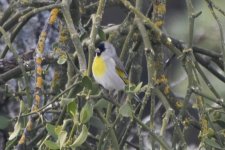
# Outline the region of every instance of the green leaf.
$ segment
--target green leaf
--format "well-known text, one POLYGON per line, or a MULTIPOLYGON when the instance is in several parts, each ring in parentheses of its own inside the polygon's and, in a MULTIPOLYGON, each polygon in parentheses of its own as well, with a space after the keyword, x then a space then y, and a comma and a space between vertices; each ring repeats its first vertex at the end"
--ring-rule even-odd
POLYGON ((101 99, 97 101, 97 102, 94 106, 94 108, 96 108, 100 110, 103 109, 107 109, 108 104, 110 103, 103 98, 101 98, 101 99))
POLYGON ((24 101, 20 100, 20 113, 24 113, 26 111, 26 107, 25 106, 24 101))
POLYGON ((91 95, 95 95, 99 94, 100 90, 101 90, 99 85, 95 82, 94 83, 92 79, 92 86, 91 95))
POLYGON ((75 100, 75 98, 61 98, 60 104, 62 104, 59 106, 65 106, 75 100))
POLYGON ((84 124, 84 123, 88 122, 91 117, 92 117, 93 113, 93 107, 92 106, 88 101, 82 109, 80 115, 80 122, 84 124))
POLYGON ((92 82, 90 78, 88 76, 84 76, 82 79, 82 85, 86 88, 90 90, 92 89, 92 82))
POLYGON ((65 63, 67 60, 68 59, 66 53, 62 53, 59 57, 57 61, 57 63, 61 65, 65 63))
POLYGON ((207 134, 208 138, 213 137, 215 136, 215 132, 212 128, 208 128, 208 133, 207 134))
POLYGON ((218 111, 214 111, 213 114, 213 116, 215 120, 219 120, 221 117, 221 112, 218 111))
POLYGON ((133 84, 127 85, 125 88, 125 92, 128 93, 138 93, 141 89, 143 83, 141 82, 136 86, 133 84))
POLYGON ((4 129, 7 128, 10 122, 10 119, 3 116, 0 116, 0 129, 4 129))
POLYGON ((125 92, 129 94, 130 93, 135 93, 133 92, 136 87, 135 85, 126 85, 125 88, 125 92))
POLYGON ((56 143, 49 140, 46 140, 44 143, 46 146, 47 147, 52 150, 55 150, 60 149, 59 145, 56 143))
POLYGON ((62 126, 58 126, 56 127, 55 128, 55 132, 57 135, 58 137, 59 135, 62 130, 62 126))
POLYGON ((220 131, 219 129, 219 134, 220 134, 225 137, 225 129, 221 129, 220 131))
POLYGON ((133 113, 131 108, 129 104, 127 103, 123 104, 119 109, 119 113, 124 117, 132 117, 132 115, 133 113))
POLYGON ((133 91, 135 93, 139 92, 141 89, 143 83, 141 81, 135 88, 133 91))
POLYGON ((82 91, 83 90, 83 86, 82 83, 80 83, 76 85, 70 92, 71 97, 76 97, 78 93, 82 91))
POLYGON ((97 117, 93 116, 93 118, 92 116, 89 122, 89 125, 95 128, 100 131, 103 131, 105 128, 105 126, 101 120, 97 117))
POLYGON ((70 102, 67 106, 67 112, 73 117, 76 115, 77 107, 76 103, 74 102, 76 101, 74 101, 70 102))
POLYGON ((102 28, 98 28, 98 34, 101 40, 104 41, 106 40, 106 36, 102 28))
POLYGON ((19 139, 15 138, 14 139, 10 141, 9 139, 6 143, 6 148, 4 149, 8 150, 13 149, 13 147, 18 140, 19 139))
POLYGON ((9 138, 9 140, 13 140, 16 136, 17 137, 20 131, 21 127, 21 123, 17 121, 15 125, 14 126, 14 130, 11 134, 9 138))
POLYGON ((215 148, 222 149, 222 147, 214 140, 216 139, 207 139, 209 138, 205 139, 205 143, 210 146, 215 148))
POLYGON ((54 49, 60 47, 60 44, 57 42, 56 42, 52 44, 52 49, 54 49))
POLYGON ((55 129, 56 129, 56 126, 55 126, 51 124, 47 123, 46 126, 46 130, 49 132, 47 133, 57 139, 58 137, 58 136, 55 129))
POLYGON ((61 131, 59 135, 59 140, 60 150, 61 150, 65 143, 67 135, 67 132, 65 131, 61 131))
POLYGON ((219 119, 212 122, 215 123, 219 125, 220 127, 225 128, 225 121, 221 119, 219 119))
POLYGON ((70 147, 74 148, 79 146, 85 142, 87 138, 88 134, 88 130, 85 124, 84 126, 83 124, 82 129, 82 130, 80 134, 71 146, 70 144, 70 147))

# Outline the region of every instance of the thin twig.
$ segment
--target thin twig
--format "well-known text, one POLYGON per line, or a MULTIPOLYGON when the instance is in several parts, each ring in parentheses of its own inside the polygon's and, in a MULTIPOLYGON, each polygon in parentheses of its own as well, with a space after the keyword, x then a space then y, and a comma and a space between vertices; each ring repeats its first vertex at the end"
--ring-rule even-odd
POLYGON ((49 101, 49 102, 42 107, 35 111, 36 112, 32 112, 25 114, 21 115, 21 117, 25 117, 30 115, 35 114, 42 111, 43 110, 44 110, 49 106, 53 104, 55 102, 63 95, 68 92, 73 88, 82 82, 78 82, 76 83, 75 83, 70 86, 63 91, 59 94, 54 97, 50 100, 49 101))
POLYGON ((196 94, 205 98, 221 106, 225 109, 225 105, 223 101, 223 99, 218 99, 214 98, 209 95, 205 94, 200 91, 196 89, 192 88, 192 91, 196 94))
POLYGON ((143 123, 142 122, 139 118, 133 115, 134 120, 144 129, 148 131, 148 132, 152 137, 153 138, 161 144, 159 145, 163 145, 161 146, 166 150, 171 150, 171 148, 163 138, 156 135, 148 126, 143 123))
POLYGON ((89 48, 88 66, 87 76, 88 74, 90 77, 91 72, 91 68, 93 60, 95 46, 96 36, 98 32, 102 18, 104 12, 105 2, 106 4, 105 0, 100 0, 98 4, 98 6, 96 14, 92 16, 92 22, 93 22, 91 31, 90 36, 90 43, 88 48, 89 48))
POLYGON ((19 67, 22 71, 23 77, 24 75, 25 83, 26 93, 28 101, 30 104, 30 106, 32 102, 32 98, 30 90, 29 82, 29 78, 26 72, 26 70, 23 64, 23 62, 22 58, 18 55, 11 42, 10 43, 10 39, 8 35, 5 30, 1 27, 0 26, 0 31, 2 34, 6 43, 16 59, 19 65, 19 67))
POLYGON ((205 0, 206 2, 207 4, 208 2, 208 8, 209 8, 211 13, 216 21, 219 28, 219 30, 221 41, 220 39, 221 45, 221 50, 223 54, 223 70, 225 70, 225 45, 224 41, 225 43, 224 39, 223 28, 221 23, 219 19, 215 13, 213 8, 211 0, 205 0))
POLYGON ((103 123, 104 121, 104 125, 105 123, 108 128, 108 131, 112 142, 112 146, 115 150, 119 150, 119 146, 115 133, 114 129, 112 127, 108 121, 102 114, 99 110, 95 109, 95 111, 98 115, 102 121, 103 123))
POLYGON ((73 1, 69 0, 63 0, 62 3, 63 6, 62 7, 63 16, 64 16, 68 29, 70 33, 71 38, 74 46, 77 52, 79 62, 80 70, 83 74, 84 70, 85 72, 87 68, 86 60, 83 50, 81 42, 79 38, 78 32, 76 30, 73 24, 73 22, 71 14, 69 10, 70 10, 70 3, 73 1))
POLYGON ((172 43, 172 41, 170 37, 166 36, 167 35, 163 33, 152 21, 141 13, 141 12, 131 5, 131 3, 126 0, 121 0, 121 1, 124 5, 125 6, 141 19, 143 22, 145 24, 151 27, 152 30, 155 34, 157 39, 158 39, 173 52, 178 56, 181 56, 182 54, 182 52, 175 47, 172 43))

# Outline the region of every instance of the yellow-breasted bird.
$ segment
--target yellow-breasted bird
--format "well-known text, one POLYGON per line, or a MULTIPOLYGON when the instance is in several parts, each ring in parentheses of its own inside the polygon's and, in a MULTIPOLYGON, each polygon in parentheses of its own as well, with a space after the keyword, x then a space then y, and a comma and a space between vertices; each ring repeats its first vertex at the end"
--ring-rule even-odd
MULTIPOLYGON (((111 43, 104 41, 105 42, 101 42, 96 50, 95 49, 96 54, 92 66, 92 71, 94 78, 95 79, 97 83, 101 84, 104 88, 111 91, 112 90, 121 91, 119 90, 124 90, 125 86, 125 85, 129 83, 128 77, 124 67, 121 61, 118 57, 116 53, 116 51, 114 47, 111 43)), ((141 100, 135 95, 135 99, 139 101, 141 100)))

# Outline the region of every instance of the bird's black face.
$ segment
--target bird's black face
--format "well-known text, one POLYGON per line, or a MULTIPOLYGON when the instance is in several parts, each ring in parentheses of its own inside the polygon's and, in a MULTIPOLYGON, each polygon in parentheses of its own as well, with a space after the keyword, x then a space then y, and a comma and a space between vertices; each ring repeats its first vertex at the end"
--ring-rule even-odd
POLYGON ((96 52, 97 56, 100 56, 103 51, 104 53, 105 49, 105 44, 104 43, 100 43, 98 46, 98 47, 95 52, 96 52))

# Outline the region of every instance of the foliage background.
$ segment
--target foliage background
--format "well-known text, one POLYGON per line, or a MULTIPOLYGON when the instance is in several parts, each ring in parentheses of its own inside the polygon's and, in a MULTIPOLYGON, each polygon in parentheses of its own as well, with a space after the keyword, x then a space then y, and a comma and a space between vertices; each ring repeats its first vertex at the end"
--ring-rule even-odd
MULTIPOLYGON (((91 76, 87 77, 75 68, 82 69, 75 53, 76 47, 70 39, 63 41, 62 37, 70 38, 71 30, 66 29, 68 22, 63 20, 63 13, 59 13, 57 22, 47 29, 48 34, 45 41, 43 71, 44 84, 42 101, 39 108, 47 107, 38 113, 28 114, 32 111, 26 91, 26 83, 22 74, 17 72, 12 73, 8 72, 18 67, 18 60, 12 52, 8 51, 6 56, 2 57, 0 61, 1 97, 0 149, 23 149, 27 148, 38 149, 113 149, 162 149, 163 145, 169 145, 168 149, 176 147, 178 149, 210 149, 215 148, 222 149, 224 145, 224 107, 223 100, 225 96, 224 82, 204 67, 210 64, 200 65, 210 84, 206 83, 201 74, 195 75, 196 67, 191 65, 192 73, 194 83, 189 87, 192 77, 186 73, 185 66, 186 59, 180 59, 180 56, 173 56, 174 52, 166 46, 161 47, 164 55, 162 68, 152 68, 156 73, 165 75, 169 82, 163 82, 159 84, 157 80, 149 81, 147 59, 153 57, 144 52, 145 45, 143 44, 141 35, 132 15, 127 20, 128 9, 119 1, 107 1, 103 15, 100 25, 94 26, 90 20, 92 14, 97 13, 97 5, 92 5, 91 1, 79 1, 73 0, 69 10, 74 20, 69 24, 75 26, 87 63, 89 55, 93 55, 94 44, 106 39, 112 42, 117 49, 119 55, 122 50, 131 25, 136 26, 128 42, 126 57, 123 60, 131 79, 136 85, 125 90, 127 99, 122 92, 118 100, 106 91, 98 93, 103 89, 95 83, 91 76), (179 106, 175 103, 171 103, 161 84, 166 86, 168 83, 175 102, 181 102, 179 106), (134 93, 138 94, 140 98, 145 101, 140 108, 131 98, 134 93), (141 65, 136 69, 142 73, 137 75, 131 68, 136 65, 141 65), (158 95, 154 88, 162 90, 163 98, 158 95), (194 87, 198 90, 190 92, 192 96, 188 98, 188 91, 194 87), (208 87, 211 83, 219 97, 208 87), (32 129, 28 131, 28 124, 30 120, 33 124, 32 129), (186 98, 188 99, 187 108, 182 107, 186 98), (20 143, 22 135, 26 135, 24 142, 20 143), (132 49, 137 43, 141 43, 136 49, 132 49), (185 115, 179 115, 184 109, 185 115), (55 102, 47 106, 51 100, 55 102), (92 34, 95 27, 97 32, 92 34), (69 92, 62 91, 69 88, 69 92), (162 100, 167 99, 167 104, 162 100), (202 89, 199 94, 198 88, 202 89), (94 34, 98 39, 93 38, 94 34), (78 21, 77 17, 82 19, 78 21), (152 120, 150 116, 154 116, 152 120)), ((34 96, 36 89, 36 74, 32 66, 37 50, 37 44, 50 13, 49 9, 38 13, 34 12, 32 17, 24 24, 12 42, 12 46, 23 60, 24 67, 29 63, 27 71, 30 93, 34 96), (28 56, 24 54, 30 52, 28 56)), ((192 47, 199 47, 219 55, 217 59, 223 62, 221 43, 221 38, 218 26, 209 9, 207 0, 193 1, 194 9, 192 13, 203 12, 195 19, 194 26, 192 47)), ((182 50, 188 49, 189 38, 191 34, 188 15, 187 5, 190 0, 184 1, 169 0, 166 4, 165 23, 162 29, 166 36, 174 38, 184 45, 182 50)), ((29 13, 24 13, 15 20, 11 25, 7 24, 16 12, 21 12, 30 7, 32 10, 56 3, 53 1, 13 1, 1 0, 0 16, 4 16, 12 4, 12 13, 0 24, 10 37, 19 22, 18 20, 29 13)), ((154 50, 154 45, 164 44, 160 38, 158 43, 154 41, 154 28, 146 27, 154 50)), ((206 60, 213 61, 212 67, 224 77, 224 70, 217 68, 218 64, 212 59, 211 55, 203 54, 206 60)), ((148 10, 151 3, 164 1, 149 1, 143 0, 143 15, 148 10)), ((1 35, 0 46, 1 54, 7 45, 6 36, 1 35)), ((224 28, 224 13, 215 12, 224 28)), ((194 62, 195 51, 188 53, 182 53, 194 62)), ((214 3, 219 7, 225 5, 225 1, 219 0, 214 3)), ((157 58, 152 60, 153 64, 157 62, 157 58)), ((135 1, 131 1, 131 5, 135 6, 135 1)))

